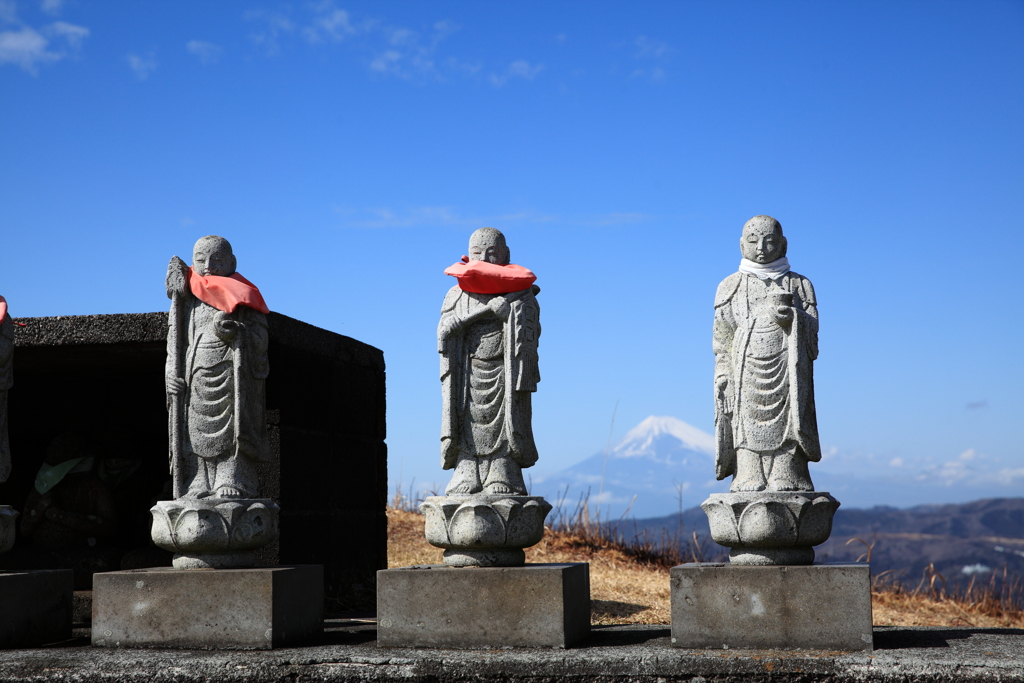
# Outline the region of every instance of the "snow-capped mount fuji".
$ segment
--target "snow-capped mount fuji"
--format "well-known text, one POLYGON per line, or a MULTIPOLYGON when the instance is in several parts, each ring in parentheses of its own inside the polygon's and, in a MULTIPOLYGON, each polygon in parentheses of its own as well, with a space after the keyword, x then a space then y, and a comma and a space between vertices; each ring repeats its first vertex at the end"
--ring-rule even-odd
POLYGON ((589 492, 588 502, 592 514, 600 503, 601 518, 618 519, 628 508, 629 516, 637 519, 666 515, 678 510, 681 501, 684 509, 699 505, 709 494, 722 486, 714 480, 714 438, 709 434, 674 417, 650 416, 633 428, 606 453, 602 451, 556 474, 534 480, 531 493, 545 496, 551 503, 562 504, 570 513, 581 497, 589 492))

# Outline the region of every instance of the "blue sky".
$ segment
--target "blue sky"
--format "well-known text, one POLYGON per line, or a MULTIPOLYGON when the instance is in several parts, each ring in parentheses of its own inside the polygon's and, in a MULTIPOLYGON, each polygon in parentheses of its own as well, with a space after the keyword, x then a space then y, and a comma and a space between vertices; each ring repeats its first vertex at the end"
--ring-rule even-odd
POLYGON ((559 471, 605 447, 616 403, 615 437, 650 415, 673 415, 709 432, 712 427, 710 328, 714 287, 737 266, 739 228, 752 214, 771 213, 785 226, 793 269, 811 278, 818 292, 822 327, 816 386, 826 469, 935 487, 938 502, 1020 493, 1024 482, 1022 321, 1018 247, 1024 238, 1024 3, 1018 2, 290 2, 150 2, 67 0, 0 0, 0 227, 5 257, 0 289, 18 316, 164 310, 163 271, 171 254, 186 256, 198 236, 220 233, 234 243, 241 273, 259 285, 272 309, 383 348, 388 366, 388 439, 393 483, 445 481, 437 456, 440 398, 434 336, 441 299, 453 281, 441 272, 464 253, 469 232, 487 224, 506 231, 514 260, 537 272, 544 329, 534 422, 541 458, 535 473, 559 471))

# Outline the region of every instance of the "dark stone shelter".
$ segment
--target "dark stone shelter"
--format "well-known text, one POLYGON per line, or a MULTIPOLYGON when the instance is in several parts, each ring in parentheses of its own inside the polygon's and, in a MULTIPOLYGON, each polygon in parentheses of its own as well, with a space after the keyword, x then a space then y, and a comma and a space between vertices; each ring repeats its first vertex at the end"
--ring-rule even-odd
MULTIPOLYGON (((279 541, 262 550, 259 565, 323 564, 328 615, 373 605, 375 571, 386 567, 387 523, 386 519, 385 366, 381 350, 274 312, 268 316, 270 374, 266 382, 267 420, 273 457, 260 471, 261 495, 272 498, 281 506, 279 541)), ((170 556, 149 543, 150 507, 159 499, 171 498, 164 379, 167 313, 159 313, 19 318, 14 359, 14 386, 8 395, 13 472, 8 482, 0 485, 0 500, 21 510, 53 437, 73 431, 92 444, 100 477, 105 476, 117 514, 117 534, 104 541, 104 551, 82 550, 95 559, 91 572, 170 563, 170 556)), ((32 539, 19 537, 14 550, 0 557, 0 567, 21 568, 75 564, 77 588, 88 588, 90 565, 58 554, 33 552, 32 539)))

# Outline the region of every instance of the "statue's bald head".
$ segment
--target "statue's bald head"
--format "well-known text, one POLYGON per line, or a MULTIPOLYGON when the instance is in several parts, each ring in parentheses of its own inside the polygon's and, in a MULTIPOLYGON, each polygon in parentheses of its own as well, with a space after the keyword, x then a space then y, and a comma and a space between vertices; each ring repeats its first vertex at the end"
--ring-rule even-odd
POLYGON ((787 249, 787 242, 782 230, 782 226, 775 218, 765 215, 758 215, 748 220, 743 227, 740 243, 742 256, 748 260, 763 264, 769 263, 785 256, 787 249))
POLYGON ((473 232, 469 241, 469 261, 484 261, 495 264, 504 265, 510 263, 510 252, 504 236, 499 230, 489 227, 484 227, 473 232))
POLYGON ((200 276, 214 275, 227 277, 235 273, 237 263, 230 243, 223 237, 211 235, 200 238, 195 244, 193 251, 193 270, 200 276))

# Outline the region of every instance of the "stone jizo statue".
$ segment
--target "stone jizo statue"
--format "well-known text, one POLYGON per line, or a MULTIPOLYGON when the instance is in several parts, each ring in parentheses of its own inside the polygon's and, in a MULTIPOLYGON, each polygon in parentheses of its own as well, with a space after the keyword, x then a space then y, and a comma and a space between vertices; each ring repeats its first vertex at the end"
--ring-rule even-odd
POLYGON ((268 309, 258 289, 236 272, 236 260, 229 241, 219 236, 207 236, 196 241, 191 269, 175 256, 168 268, 167 283, 172 302, 166 369, 166 388, 170 410, 172 463, 175 498, 257 498, 258 492, 256 464, 269 459, 269 444, 265 418, 264 384, 269 372, 267 318, 268 309))
POLYGON ((9 441, 9 431, 7 417, 7 403, 8 391, 13 384, 14 323, 8 312, 8 306, 6 300, 0 295, 0 483, 6 482, 11 472, 11 459, 9 441))
MULTIPOLYGON (((443 387, 443 411, 441 441, 442 468, 455 470, 446 491, 447 495, 476 493, 527 495, 521 468, 533 466, 539 457, 533 438, 531 399, 540 379, 538 367, 538 345, 540 333, 538 287, 527 284, 522 290, 499 293, 466 292, 460 285, 453 286, 445 297, 438 327, 438 348, 441 355, 441 379, 443 387)), ((502 232, 492 228, 483 228, 472 233, 469 244, 469 265, 479 261, 501 266, 509 264, 510 252, 502 232)))
MULTIPOLYGON (((6 300, 0 295, 0 483, 6 482, 11 472, 11 461, 7 407, 8 391, 13 384, 14 323, 9 313, 6 300)), ((0 552, 5 552, 13 546, 15 535, 15 520, 18 514, 10 505, 0 505, 0 552)))
POLYGON ((236 271, 236 260, 229 241, 219 236, 206 236, 195 242, 191 269, 176 256, 171 258, 166 277, 166 292, 171 299, 165 377, 169 416, 169 441, 174 501, 158 501, 151 510, 153 517, 151 536, 156 545, 174 553, 173 566, 178 569, 232 568, 253 567, 256 550, 277 538, 279 507, 270 499, 259 499, 257 465, 270 459, 270 447, 265 412, 265 381, 269 372, 267 307, 258 289, 236 271))
POLYGON ((821 459, 814 400, 812 363, 818 355, 818 315, 813 287, 807 278, 791 271, 786 257, 787 245, 780 223, 770 216, 755 216, 744 225, 740 242, 742 257, 739 271, 723 280, 716 293, 713 344, 716 357, 715 374, 717 451, 716 474, 719 480, 734 474, 730 491, 814 491, 806 463, 821 459))
POLYGON ((521 469, 535 465, 538 455, 532 432, 532 395, 539 381, 538 356, 540 325, 534 273, 510 262, 510 252, 503 234, 494 228, 480 228, 470 236, 468 256, 444 271, 459 281, 445 296, 437 332, 443 397, 441 440, 441 467, 455 470, 444 496, 430 496, 421 504, 427 541, 444 550, 444 564, 451 566, 522 566, 525 561, 524 548, 537 544, 543 536, 544 520, 552 506, 541 497, 528 496, 521 469))
POLYGON ((838 501, 827 493, 814 491, 807 464, 821 459, 814 400, 812 364, 818 354, 818 312, 814 290, 808 279, 791 271, 786 257, 787 243, 779 221, 763 215, 750 219, 743 228, 740 244, 742 259, 738 271, 719 283, 715 299, 713 346, 716 357, 714 379, 716 414, 716 478, 734 477, 728 494, 713 494, 701 505, 708 516, 712 539, 730 549, 730 563, 744 565, 797 565, 813 563, 815 546, 827 540, 838 501))

